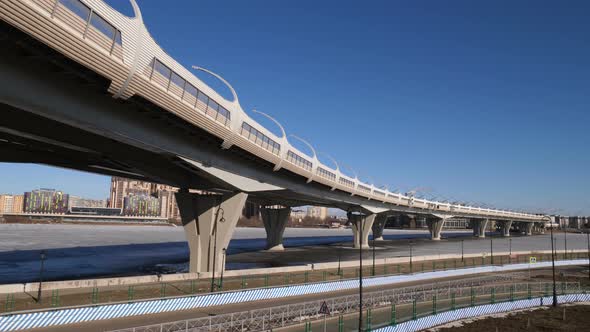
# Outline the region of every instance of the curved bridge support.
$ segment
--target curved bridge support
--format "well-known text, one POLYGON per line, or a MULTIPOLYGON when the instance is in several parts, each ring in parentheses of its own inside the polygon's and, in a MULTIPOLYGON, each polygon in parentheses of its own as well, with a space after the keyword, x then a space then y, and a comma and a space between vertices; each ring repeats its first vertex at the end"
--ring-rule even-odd
POLYGON ((353 240, 354 248, 369 249, 368 240, 368 236, 373 224, 377 214, 370 214, 366 215, 360 214, 354 214, 348 211, 348 219, 351 223, 351 227, 353 232, 353 240))
POLYGON ((431 236, 431 240, 440 240, 443 227, 446 220, 453 217, 454 216, 440 215, 433 215, 431 216, 426 218, 426 222, 431 236))
POLYGON ((204 195, 191 193, 184 189, 176 193, 176 199, 180 213, 182 222, 189 246, 190 254, 190 273, 218 271, 223 271, 224 252, 228 245, 244 206, 248 195, 244 193, 240 193, 221 195, 204 195))
POLYGON ((378 214, 375 219, 373 223, 372 228, 373 239, 376 241, 382 241, 383 239, 383 233, 388 217, 386 214, 378 214))
POLYGON ((473 228, 473 233, 475 237, 484 238, 485 238, 485 233, 487 225, 489 220, 487 219, 471 219, 470 222, 473 228))
POLYGON ((509 237, 510 235, 510 230, 512 225, 512 221, 499 221, 500 227, 501 232, 504 237, 509 237))
POLYGON ((266 249, 270 251, 284 251, 283 238, 284 231, 288 222, 291 211, 290 207, 282 208, 261 207, 261 213, 262 219, 266 232, 266 241, 267 245, 266 249))
POLYGON ((532 222, 526 222, 528 223, 523 223, 524 228, 526 236, 531 236, 533 231, 534 223, 532 222))

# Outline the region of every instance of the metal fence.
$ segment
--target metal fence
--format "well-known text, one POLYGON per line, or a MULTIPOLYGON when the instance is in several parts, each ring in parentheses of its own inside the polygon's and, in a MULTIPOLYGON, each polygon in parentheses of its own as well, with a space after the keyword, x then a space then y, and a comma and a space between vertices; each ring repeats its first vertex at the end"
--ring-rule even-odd
MULTIPOLYGON (((359 296, 356 294, 323 300, 319 300, 255 310, 206 317, 161 324, 117 330, 111 332, 173 332, 177 331, 210 332, 265 331, 305 322, 323 317, 318 311, 324 301, 329 306, 331 316, 341 316, 359 311, 359 296)), ((471 306, 484 300, 493 302, 496 297, 511 298, 529 298, 533 296, 548 295, 553 284, 546 282, 526 283, 510 281, 508 277, 484 277, 455 281, 443 282, 368 293, 363 296, 363 309, 372 309, 401 304, 413 303, 415 308, 417 302, 453 301, 453 305, 456 298, 470 299, 471 306)), ((580 283, 558 283, 558 292, 562 294, 580 292, 580 283)))
MULTIPOLYGON (((2 295, 0 299, 0 314, 19 311, 66 307, 163 299, 206 294, 210 292, 212 279, 191 280, 122 286, 97 287, 80 290, 63 290, 43 291, 43 300, 37 303, 27 293, 2 295)), ((351 280, 358 279, 359 269, 350 267, 338 269, 314 270, 310 271, 224 278, 222 283, 218 278, 214 283, 216 292, 246 289, 252 289, 314 283, 326 281, 351 280)), ((377 265, 374 269, 370 266, 365 266, 362 273, 366 276, 385 276, 404 275, 415 273, 450 270, 480 266, 491 265, 491 256, 460 259, 445 259, 433 261, 414 261, 411 266, 408 262, 397 264, 377 265)), ((550 261, 550 254, 530 253, 512 256, 494 256, 493 265, 500 266, 505 264, 524 263, 528 262, 530 256, 534 256, 537 262, 550 261)), ((587 253, 568 253, 567 257, 561 252, 555 260, 582 258, 588 258, 587 253)))

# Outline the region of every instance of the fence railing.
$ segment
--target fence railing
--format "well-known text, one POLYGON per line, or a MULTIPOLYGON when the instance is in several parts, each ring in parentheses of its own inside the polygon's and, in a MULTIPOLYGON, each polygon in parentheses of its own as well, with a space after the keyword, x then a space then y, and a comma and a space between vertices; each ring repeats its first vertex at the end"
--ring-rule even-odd
MULTIPOLYGON (((212 282, 210 278, 204 278, 191 280, 122 286, 97 287, 84 289, 43 291, 41 301, 37 302, 35 298, 26 293, 3 295, 0 299, 0 313, 78 306, 140 301, 198 295, 210 293, 212 282)), ((226 278, 222 279, 218 278, 213 282, 215 292, 306 284, 326 281, 349 280, 358 279, 360 269, 350 268, 316 270, 294 273, 284 273, 226 278)), ((411 264, 407 263, 370 266, 364 266, 363 275, 367 277, 374 276, 389 276, 467 268, 487 265, 491 265, 491 256, 467 257, 463 259, 447 259, 427 261, 416 261, 411 264)), ((508 256, 494 256, 494 266, 518 263, 528 263, 530 257, 534 256, 537 262, 550 261, 550 254, 528 254, 508 256)), ((556 260, 571 259, 588 259, 587 253, 582 252, 566 253, 557 254, 556 260)))
MULTIPOLYGON (((543 296, 549 296, 553 285, 547 282, 490 284, 490 280, 480 278, 480 282, 488 284, 468 286, 464 285, 475 280, 466 280, 452 284, 452 282, 423 285, 368 293, 363 298, 363 309, 367 311, 366 319, 369 331, 372 327, 387 325, 402 321, 404 317, 398 317, 398 307, 411 305, 412 311, 410 318, 414 319, 440 311, 475 305, 543 296), (374 316, 374 311, 386 309, 391 315, 374 316)), ((118 330, 111 332, 172 332, 176 331, 209 332, 264 331, 304 323, 307 331, 311 331, 313 321, 325 317, 318 312, 325 302, 329 309, 329 317, 333 318, 338 317, 338 324, 343 326, 345 316, 358 312, 360 303, 358 294, 346 296, 268 308, 173 322, 118 330)), ((557 285, 559 294, 579 293, 581 289, 579 282, 564 282, 557 285)))

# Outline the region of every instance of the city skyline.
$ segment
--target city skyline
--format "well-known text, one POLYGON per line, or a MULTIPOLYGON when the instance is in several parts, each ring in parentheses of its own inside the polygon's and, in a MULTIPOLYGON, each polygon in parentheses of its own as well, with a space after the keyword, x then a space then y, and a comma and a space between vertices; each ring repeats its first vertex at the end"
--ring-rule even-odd
MULTIPOLYGON (((308 139, 318 150, 336 157, 348 174, 353 168, 363 180, 406 191, 419 187, 433 187, 432 195, 463 201, 483 202, 497 207, 566 214, 590 214, 590 199, 586 193, 590 180, 586 167, 590 158, 585 152, 589 143, 585 130, 588 100, 584 82, 590 72, 587 59, 590 52, 584 37, 589 25, 583 14, 589 5, 574 1, 568 6, 534 2, 514 4, 463 4, 457 7, 433 3, 424 8, 414 4, 372 3, 359 10, 348 5, 297 3, 286 10, 277 4, 250 3, 231 6, 210 3, 197 5, 184 0, 163 9, 155 3, 141 1, 142 10, 151 33, 166 49, 186 65, 199 64, 219 72, 235 86, 246 111, 255 108, 274 116, 286 126, 288 132, 308 139), (211 26, 219 28, 194 40, 194 47, 186 47, 187 39, 180 31, 198 31, 211 26), (232 19, 222 26, 216 25, 213 18, 199 13, 215 11, 232 19), (423 17, 425 23, 412 21, 412 17, 423 17), (277 33, 265 34, 268 27, 277 33), (209 45, 206 51, 200 48, 202 44, 209 45), (189 15, 200 19, 184 19, 189 15), (171 23, 170 17, 180 17, 171 23)), ((64 178, 61 182, 74 189, 69 192, 94 198, 105 198, 101 188, 110 178, 50 168, 2 164, 1 191, 17 186, 14 181, 37 181, 37 185, 26 187, 57 186, 39 183, 43 177, 64 178)), ((204 77, 216 89, 221 85, 204 77)))

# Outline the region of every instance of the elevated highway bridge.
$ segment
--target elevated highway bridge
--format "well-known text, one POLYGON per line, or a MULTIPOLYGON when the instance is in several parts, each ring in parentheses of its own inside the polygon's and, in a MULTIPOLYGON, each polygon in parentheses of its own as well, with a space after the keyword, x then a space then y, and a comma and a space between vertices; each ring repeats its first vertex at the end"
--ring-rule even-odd
POLYGON ((347 211, 352 222, 356 247, 367 247, 369 231, 378 237, 388 216, 398 214, 426 216, 433 240, 439 239, 445 220, 452 217, 469 218, 479 236, 485 236, 485 224, 490 220, 497 221, 507 236, 512 223, 518 223, 530 234, 533 226, 549 220, 545 215, 470 206, 427 200, 382 189, 343 173, 335 161, 333 167, 321 163, 311 145, 312 156, 304 153, 291 144, 283 127, 277 122, 283 135, 277 136, 250 117, 242 108, 235 90, 219 75, 197 67, 219 78, 232 92, 232 100, 225 99, 164 51, 153 39, 145 26, 139 6, 131 0, 135 17, 127 17, 100 0, 0 0, 0 38, 3 45, 0 64, 3 80, 0 86, 0 131, 1 161, 10 162, 37 163, 161 183, 181 188, 176 196, 191 253, 190 272, 221 270, 222 249, 226 248, 246 200, 261 204, 269 248, 281 249, 282 235, 291 207, 306 205, 337 207, 347 211))

